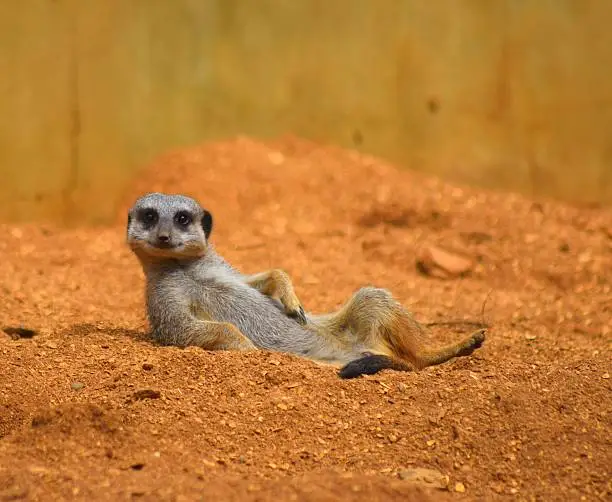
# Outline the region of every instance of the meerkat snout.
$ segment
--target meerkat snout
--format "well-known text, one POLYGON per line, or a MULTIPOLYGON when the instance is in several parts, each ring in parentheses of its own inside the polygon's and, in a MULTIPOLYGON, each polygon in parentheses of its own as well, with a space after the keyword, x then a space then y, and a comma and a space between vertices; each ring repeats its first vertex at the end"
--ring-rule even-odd
POLYGON ((181 259, 200 257, 206 252, 208 238, 212 230, 212 215, 194 200, 188 197, 180 195, 170 195, 159 193, 149 193, 139 198, 128 212, 127 241, 133 252, 141 259, 149 257, 181 259))

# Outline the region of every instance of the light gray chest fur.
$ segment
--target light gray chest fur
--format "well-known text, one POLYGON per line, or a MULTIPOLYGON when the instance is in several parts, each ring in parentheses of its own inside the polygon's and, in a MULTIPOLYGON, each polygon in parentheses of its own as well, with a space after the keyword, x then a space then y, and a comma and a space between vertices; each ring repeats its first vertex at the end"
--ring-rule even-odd
MULTIPOLYGON (((281 303, 262 294, 244 282, 242 275, 217 255, 210 252, 206 257, 171 271, 157 271, 147 276, 150 282, 171 284, 172 289, 179 287, 183 289, 182 294, 187 296, 213 321, 232 323, 259 348, 306 355, 319 350, 322 342, 315 332, 303 327, 284 313, 281 303)), ((149 294, 154 294, 159 289, 150 283, 149 294)))

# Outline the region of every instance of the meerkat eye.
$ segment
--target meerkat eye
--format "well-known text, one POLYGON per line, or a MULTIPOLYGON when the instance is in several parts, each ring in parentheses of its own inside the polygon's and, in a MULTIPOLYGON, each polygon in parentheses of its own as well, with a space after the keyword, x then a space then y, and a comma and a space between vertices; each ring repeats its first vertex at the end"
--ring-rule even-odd
POLYGON ((156 224, 158 220, 159 216, 158 212, 153 209, 145 209, 139 213, 139 218, 141 222, 148 226, 156 224))
POLYGON ((188 212, 182 211, 180 212, 179 212, 175 215, 175 219, 176 223, 182 227, 187 227, 192 221, 192 217, 188 212))

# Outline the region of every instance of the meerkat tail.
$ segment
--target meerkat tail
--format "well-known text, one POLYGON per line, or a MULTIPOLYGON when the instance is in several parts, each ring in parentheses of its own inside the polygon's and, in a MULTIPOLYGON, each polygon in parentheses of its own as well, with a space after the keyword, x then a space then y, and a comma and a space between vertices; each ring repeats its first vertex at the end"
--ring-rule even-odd
POLYGON ((383 370, 388 369, 399 371, 411 371, 412 369, 409 365, 385 355, 375 354, 369 354, 348 363, 339 370, 338 375, 343 379, 349 379, 358 377, 362 375, 370 375, 375 374, 383 370))

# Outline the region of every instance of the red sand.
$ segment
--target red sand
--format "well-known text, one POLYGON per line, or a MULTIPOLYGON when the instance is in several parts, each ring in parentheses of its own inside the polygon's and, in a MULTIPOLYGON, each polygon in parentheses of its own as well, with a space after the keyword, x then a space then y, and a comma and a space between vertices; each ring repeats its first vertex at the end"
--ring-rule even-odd
MULTIPOLYGON (((5 238, 0 243, 1 326, 24 326, 39 331, 32 339, 14 339, 0 331, 0 500, 382 500, 610 500, 611 426, 612 211, 600 209, 579 209, 548 201, 533 202, 524 197, 460 187, 397 169, 354 152, 287 139, 265 144, 244 138, 170 153, 148 169, 126 196, 116 227, 67 230, 48 226, 0 225, 5 238), (125 208, 143 191, 183 192, 197 197, 214 215, 213 241, 220 252, 246 272, 282 267, 293 277, 296 290, 308 310, 325 311, 338 307, 355 290, 366 283, 388 288, 424 322, 483 320, 491 326, 486 344, 475 355, 412 374, 389 372, 352 381, 338 380, 335 371, 292 356, 267 353, 212 353, 197 349, 159 348, 147 341, 141 269, 124 243, 125 208), (428 277, 416 270, 415 257, 430 244, 473 258, 476 264, 469 276, 450 280, 428 277), (405 477, 415 467, 434 469, 448 477, 448 490, 414 487, 405 477)), ((431 327, 435 343, 445 343, 471 328, 460 325, 431 327)))

